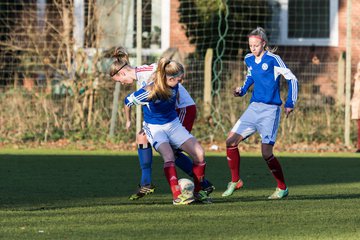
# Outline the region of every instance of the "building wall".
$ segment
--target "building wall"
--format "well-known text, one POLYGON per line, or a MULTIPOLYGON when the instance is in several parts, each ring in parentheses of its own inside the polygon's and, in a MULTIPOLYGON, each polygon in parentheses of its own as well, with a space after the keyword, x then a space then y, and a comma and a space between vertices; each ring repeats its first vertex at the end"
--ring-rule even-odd
MULTIPOLYGON (((347 0, 339 0, 339 14, 338 18, 339 30, 339 47, 311 47, 307 46, 303 47, 295 46, 279 46, 279 53, 284 59, 302 62, 312 61, 313 57, 317 56, 321 62, 336 62, 342 52, 346 51, 346 35, 347 13, 347 0)), ((180 4, 178 0, 171 0, 171 7, 170 38, 170 47, 177 47, 181 51, 188 53, 195 51, 194 46, 191 46, 179 21, 179 15, 177 11, 180 4)), ((352 28, 352 53, 355 65, 360 59, 360 37, 360 19, 360 1, 352 1, 352 12, 351 16, 352 28)))
MULTIPOLYGON (((339 73, 339 65, 338 67, 339 58, 344 57, 346 52, 347 16, 347 0, 339 0, 338 21, 338 36, 339 42, 337 47, 311 46, 278 46, 277 54, 281 56, 298 77, 299 81, 301 81, 304 89, 307 83, 312 88, 308 90, 311 99, 311 94, 319 93, 332 99, 337 99, 336 95, 340 85, 346 76, 342 77, 339 73)), ((171 0, 170 46, 178 48, 180 52, 189 53, 195 51, 194 45, 192 47, 187 39, 179 21, 179 15, 177 11, 179 4, 179 0, 171 0)), ((351 43, 352 49, 352 75, 355 74, 357 65, 360 60, 360 13, 360 1, 352 1, 351 15, 352 33, 351 43)))
MULTIPOLYGON (((351 15, 352 35, 351 41, 352 53, 353 65, 360 61, 360 30, 359 32, 360 24, 360 1, 352 1, 351 15)), ((347 0, 339 0, 339 9, 340 7, 339 14, 339 47, 338 51, 346 51, 346 46, 347 42, 346 42, 347 20, 347 0)))
MULTIPOLYGON (((339 0, 338 24, 339 43, 338 47, 324 47, 318 49, 319 54, 323 53, 322 54, 327 57, 327 61, 336 61, 343 52, 346 52, 347 38, 347 0, 339 0), (328 54, 324 54, 327 50, 328 54)), ((352 51, 352 55, 353 63, 359 62, 360 46, 360 33, 358 30, 360 26, 360 16, 358 13, 360 10, 360 1, 352 1, 351 17, 352 33, 351 43, 352 51)))
POLYGON ((182 28, 181 24, 179 22, 179 15, 177 11, 180 5, 178 0, 171 0, 170 15, 171 19, 170 24, 170 47, 174 47, 179 49, 180 52, 184 52, 185 54, 190 53, 195 51, 195 47, 191 45, 190 44, 185 34, 185 32, 182 28))

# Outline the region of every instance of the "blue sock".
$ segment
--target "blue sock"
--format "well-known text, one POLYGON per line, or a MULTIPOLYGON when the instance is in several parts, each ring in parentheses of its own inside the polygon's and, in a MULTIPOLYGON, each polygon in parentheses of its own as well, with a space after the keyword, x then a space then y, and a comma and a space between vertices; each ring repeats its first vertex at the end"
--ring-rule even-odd
POLYGON ((148 147, 144 148, 143 149, 141 144, 138 149, 138 154, 141 170, 141 180, 140 184, 141 186, 148 185, 152 183, 152 149, 150 145, 148 147))
POLYGON ((212 186, 212 183, 208 181, 208 180, 204 178, 202 182, 201 181, 201 185, 202 189, 206 189, 208 187, 212 186))
POLYGON ((177 167, 178 167, 184 172, 191 177, 193 177, 193 163, 191 159, 186 155, 179 151, 175 153, 175 158, 176 156, 175 163, 177 167))

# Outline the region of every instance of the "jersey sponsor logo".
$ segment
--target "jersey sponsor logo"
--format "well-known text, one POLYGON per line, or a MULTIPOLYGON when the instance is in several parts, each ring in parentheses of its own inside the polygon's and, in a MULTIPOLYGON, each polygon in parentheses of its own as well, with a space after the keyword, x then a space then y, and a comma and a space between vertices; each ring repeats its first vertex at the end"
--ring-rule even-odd
POLYGON ((268 64, 267 63, 263 63, 262 66, 262 68, 265 72, 268 68, 268 64))

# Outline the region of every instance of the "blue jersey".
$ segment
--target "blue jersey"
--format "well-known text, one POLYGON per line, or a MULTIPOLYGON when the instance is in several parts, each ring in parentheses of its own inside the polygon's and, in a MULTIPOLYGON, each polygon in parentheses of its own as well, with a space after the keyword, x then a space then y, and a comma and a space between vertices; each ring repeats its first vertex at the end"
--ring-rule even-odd
POLYGON ((149 100, 148 97, 150 92, 145 88, 142 88, 130 94, 125 98, 125 102, 126 106, 130 107, 134 105, 142 105, 143 114, 145 122, 151 124, 158 124, 160 125, 171 122, 178 117, 178 115, 175 109, 176 100, 178 91, 178 84, 172 90, 172 95, 170 99, 166 100, 159 99, 153 100, 149 100))
POLYGON ((245 57, 245 62, 248 69, 248 73, 244 84, 241 88, 240 95, 241 96, 245 95, 251 85, 255 84, 254 85, 252 96, 250 102, 259 102, 267 104, 277 105, 281 105, 282 103, 280 96, 280 74, 287 80, 288 84, 288 95, 285 103, 285 107, 290 108, 294 108, 297 99, 298 93, 298 82, 295 76, 278 55, 266 51, 262 57, 261 62, 256 62, 254 54, 247 54, 245 57))

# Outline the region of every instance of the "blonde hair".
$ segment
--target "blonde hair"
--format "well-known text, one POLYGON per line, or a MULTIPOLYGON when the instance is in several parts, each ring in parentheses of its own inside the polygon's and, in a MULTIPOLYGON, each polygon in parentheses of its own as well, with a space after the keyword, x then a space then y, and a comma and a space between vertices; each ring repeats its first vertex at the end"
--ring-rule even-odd
POLYGON ((271 48, 268 45, 268 38, 265 31, 262 27, 257 27, 257 28, 251 31, 249 35, 248 33, 248 38, 252 37, 256 37, 256 38, 260 39, 265 42, 265 46, 264 49, 268 51, 273 53, 274 52, 277 50, 277 47, 271 48))
POLYGON ((114 62, 111 64, 109 73, 110 77, 113 77, 115 75, 123 68, 127 65, 129 65, 129 55, 125 48, 120 46, 121 47, 117 47, 114 52, 112 57, 115 58, 114 62))
POLYGON ((184 68, 183 65, 173 60, 172 60, 165 58, 161 58, 158 62, 158 66, 156 71, 155 74, 153 82, 154 82, 149 88, 150 93, 148 99, 152 100, 157 99, 162 99, 166 100, 172 97, 172 91, 171 89, 167 84, 167 77, 177 77, 181 76, 184 72, 184 68))

